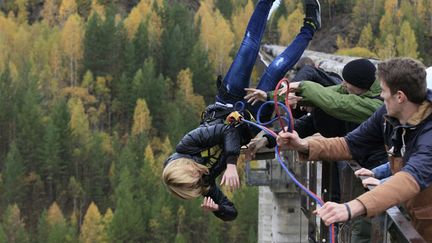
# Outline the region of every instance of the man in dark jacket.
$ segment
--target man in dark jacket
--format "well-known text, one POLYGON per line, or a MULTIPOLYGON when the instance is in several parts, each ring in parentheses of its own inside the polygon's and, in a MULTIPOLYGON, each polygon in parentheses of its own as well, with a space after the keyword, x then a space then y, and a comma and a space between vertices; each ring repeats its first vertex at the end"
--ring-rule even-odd
POLYGON ((297 150, 303 159, 314 160, 329 160, 362 159, 377 148, 387 152, 393 176, 370 191, 347 203, 341 204, 328 202, 316 211, 326 225, 337 222, 342 222, 361 215, 374 216, 392 206, 404 203, 412 219, 413 225, 424 238, 428 242, 432 241, 432 91, 426 88, 426 72, 423 64, 415 60, 407 58, 395 58, 378 64, 378 76, 382 90, 381 95, 385 105, 376 112, 355 130, 342 138, 309 137, 301 140, 296 133, 284 132, 279 134, 277 142, 282 148, 297 150))

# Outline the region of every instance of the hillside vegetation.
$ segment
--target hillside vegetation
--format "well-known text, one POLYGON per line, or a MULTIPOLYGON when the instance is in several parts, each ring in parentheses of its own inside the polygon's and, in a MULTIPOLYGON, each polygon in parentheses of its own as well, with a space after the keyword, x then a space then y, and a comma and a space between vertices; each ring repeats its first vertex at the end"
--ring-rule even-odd
MULTIPOLYGON (((239 218, 230 224, 222 222, 210 214, 203 213, 199 208, 200 200, 185 203, 169 195, 160 179, 163 162, 172 151, 177 142, 186 132, 199 124, 201 111, 214 98, 216 76, 226 72, 240 43, 249 17, 256 1, 244 0, 168 1, 160 0, 128 1, 124 0, 6 0, 0 2, 0 221, 0 242, 201 242, 203 238, 210 242, 256 242, 258 189, 244 186, 235 193, 227 192, 239 210, 239 218)), ((318 33, 310 47, 315 50, 384 59, 396 56, 410 56, 431 64, 432 0, 403 1, 391 0, 324 0, 323 5, 323 30, 318 33)), ((284 0, 269 21, 264 42, 285 45, 292 40, 302 23, 303 8, 300 0, 284 0)))

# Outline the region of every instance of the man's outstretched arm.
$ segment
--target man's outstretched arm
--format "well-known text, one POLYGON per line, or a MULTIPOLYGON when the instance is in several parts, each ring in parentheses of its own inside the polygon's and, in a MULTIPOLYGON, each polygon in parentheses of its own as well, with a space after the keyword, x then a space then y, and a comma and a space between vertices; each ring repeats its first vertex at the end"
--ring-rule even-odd
POLYGON ((279 146, 283 149, 294 150, 298 151, 301 160, 347 160, 352 159, 350 151, 346 142, 345 138, 338 137, 334 138, 325 138, 321 136, 314 136, 308 137, 304 139, 299 138, 298 134, 295 131, 291 133, 289 132, 280 132, 277 138, 277 142, 279 146))

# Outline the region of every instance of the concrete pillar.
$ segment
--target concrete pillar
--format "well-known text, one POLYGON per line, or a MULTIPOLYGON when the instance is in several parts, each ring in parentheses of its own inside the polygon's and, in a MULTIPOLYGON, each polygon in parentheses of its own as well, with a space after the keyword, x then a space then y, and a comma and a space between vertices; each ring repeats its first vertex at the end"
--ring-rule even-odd
POLYGON ((307 242, 307 220, 300 208, 300 195, 296 192, 273 193, 269 187, 261 186, 259 189, 259 207, 258 232, 258 242, 263 243, 270 243, 307 242))

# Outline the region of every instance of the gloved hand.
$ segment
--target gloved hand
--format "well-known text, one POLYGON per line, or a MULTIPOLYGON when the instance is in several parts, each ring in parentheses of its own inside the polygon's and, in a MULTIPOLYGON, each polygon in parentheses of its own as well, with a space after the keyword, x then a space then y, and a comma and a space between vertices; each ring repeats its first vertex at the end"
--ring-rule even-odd
POLYGON ((235 111, 233 112, 232 112, 228 115, 226 119, 226 123, 233 125, 234 124, 240 123, 242 118, 244 117, 239 113, 240 112, 235 111))

